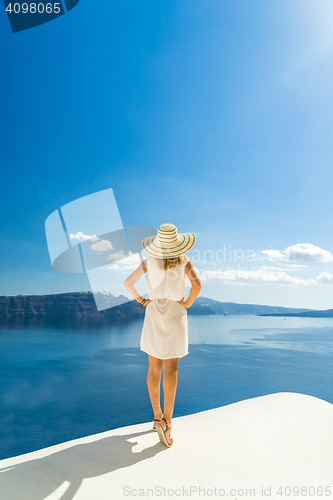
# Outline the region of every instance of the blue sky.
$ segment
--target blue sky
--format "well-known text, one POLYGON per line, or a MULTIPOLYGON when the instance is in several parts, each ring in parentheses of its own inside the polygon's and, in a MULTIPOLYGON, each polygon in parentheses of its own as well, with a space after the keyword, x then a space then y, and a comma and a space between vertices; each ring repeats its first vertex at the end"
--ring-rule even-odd
POLYGON ((130 2, 114 4, 106 1, 95 4, 82 0, 71 12, 45 25, 12 35, 4 8, 0 10, 1 96, 1 212, 0 295, 57 293, 90 289, 87 275, 59 274, 51 266, 45 238, 45 220, 57 208, 86 195, 109 188, 113 189, 124 225, 142 225, 156 227, 165 222, 175 223, 180 232, 192 231, 197 234, 196 252, 189 253, 203 279, 202 295, 226 301, 327 309, 332 307, 333 263, 332 208, 333 112, 332 77, 333 33, 332 29, 333 5, 327 0, 234 1, 130 2), (216 261, 224 248, 231 250, 231 258, 224 262, 216 261), (258 256, 254 262, 245 259, 253 252, 258 256))

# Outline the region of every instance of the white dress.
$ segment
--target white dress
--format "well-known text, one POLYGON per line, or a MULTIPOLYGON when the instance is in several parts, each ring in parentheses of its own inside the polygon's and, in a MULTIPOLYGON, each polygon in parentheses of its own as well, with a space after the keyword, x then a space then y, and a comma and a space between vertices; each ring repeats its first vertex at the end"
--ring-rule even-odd
POLYGON ((152 301, 146 306, 146 310, 140 344, 140 349, 148 354, 160 359, 180 358, 188 354, 188 338, 187 309, 177 301, 184 299, 185 293, 185 267, 189 259, 185 256, 184 261, 175 267, 165 270, 159 268, 157 259, 151 256, 146 259, 148 272, 148 277, 147 286, 149 299, 152 301))

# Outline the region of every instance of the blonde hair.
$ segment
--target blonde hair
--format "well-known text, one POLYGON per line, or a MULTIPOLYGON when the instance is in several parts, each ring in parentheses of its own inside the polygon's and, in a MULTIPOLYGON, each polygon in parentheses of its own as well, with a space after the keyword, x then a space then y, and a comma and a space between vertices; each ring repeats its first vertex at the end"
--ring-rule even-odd
POLYGON ((166 270, 179 265, 184 261, 185 257, 184 255, 181 255, 176 257, 167 259, 162 259, 156 258, 159 268, 162 269, 166 270))

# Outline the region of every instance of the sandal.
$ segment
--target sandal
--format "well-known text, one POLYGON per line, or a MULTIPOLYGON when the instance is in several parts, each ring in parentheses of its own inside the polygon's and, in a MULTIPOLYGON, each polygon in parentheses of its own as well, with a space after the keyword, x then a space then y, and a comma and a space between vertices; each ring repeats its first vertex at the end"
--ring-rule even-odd
POLYGON ((171 426, 169 427, 167 422, 165 418, 163 416, 161 420, 164 420, 166 425, 166 427, 165 432, 159 423, 157 424, 156 425, 156 429, 159 435, 160 441, 168 447, 168 448, 172 446, 173 443, 169 444, 166 438, 166 436, 165 434, 169 429, 171 434, 171 426))
MULTIPOLYGON (((158 422, 162 419, 155 419, 154 417, 153 421, 156 422, 154 421, 158 422)), ((155 425, 155 427, 154 427, 153 425, 153 431, 156 431, 157 430, 155 425)))

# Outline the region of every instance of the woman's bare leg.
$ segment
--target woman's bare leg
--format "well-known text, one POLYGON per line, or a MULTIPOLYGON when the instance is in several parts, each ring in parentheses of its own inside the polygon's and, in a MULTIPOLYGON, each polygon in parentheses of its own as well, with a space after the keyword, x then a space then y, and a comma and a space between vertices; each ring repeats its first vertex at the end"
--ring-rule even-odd
POLYGON ((151 402, 154 413, 154 418, 158 419, 162 418, 163 414, 161 409, 160 400, 160 388, 162 368, 162 360, 154 357, 148 354, 149 360, 149 367, 147 377, 147 384, 151 402))
MULTIPOLYGON (((163 360, 163 379, 164 401, 164 416, 169 426, 171 426, 173 412, 175 400, 177 385, 177 376, 178 362, 179 358, 172 358, 174 359, 163 360)), ((170 444, 174 441, 170 438, 170 434, 169 430, 166 434, 166 438, 169 444, 170 444)), ((164 431, 166 428, 166 424, 163 420, 160 423, 164 431)))

